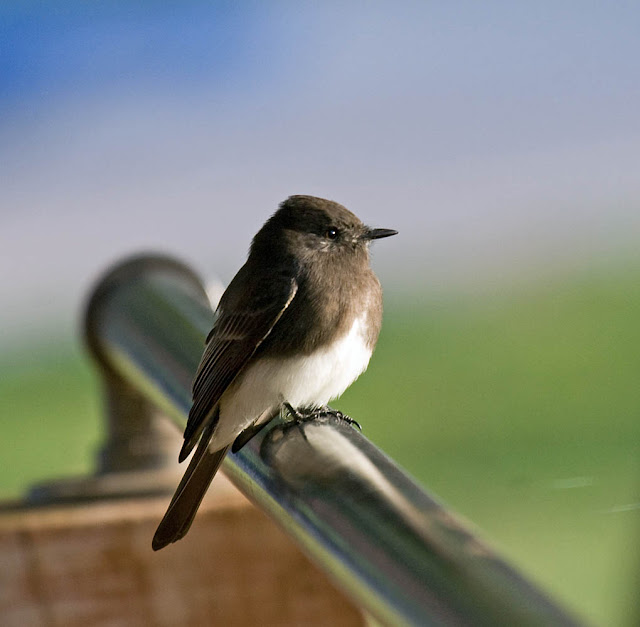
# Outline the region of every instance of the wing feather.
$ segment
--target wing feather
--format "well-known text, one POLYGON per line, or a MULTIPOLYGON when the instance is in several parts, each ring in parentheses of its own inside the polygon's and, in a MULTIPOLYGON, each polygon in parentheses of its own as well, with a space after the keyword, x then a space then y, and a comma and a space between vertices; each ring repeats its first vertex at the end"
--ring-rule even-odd
POLYGON ((179 457, 181 461, 186 458, 196 444, 205 427, 212 421, 217 421, 218 416, 215 410, 222 395, 248 362, 262 342, 266 338, 294 298, 297 291, 297 283, 294 278, 282 277, 277 281, 256 281, 252 289, 248 290, 248 297, 233 299, 233 291, 230 305, 224 295, 217 312, 218 316, 208 337, 207 345, 194 379, 193 388, 193 401, 184 435, 185 441, 179 457))

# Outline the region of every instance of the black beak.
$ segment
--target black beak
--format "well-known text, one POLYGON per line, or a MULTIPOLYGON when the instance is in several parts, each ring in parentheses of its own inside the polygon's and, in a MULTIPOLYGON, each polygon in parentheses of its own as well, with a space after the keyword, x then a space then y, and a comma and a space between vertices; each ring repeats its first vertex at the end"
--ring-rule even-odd
POLYGON ((390 229, 376 228, 378 229, 368 229, 364 236, 366 240, 367 239, 373 240, 374 239, 379 239, 395 235, 399 232, 398 231, 390 229))

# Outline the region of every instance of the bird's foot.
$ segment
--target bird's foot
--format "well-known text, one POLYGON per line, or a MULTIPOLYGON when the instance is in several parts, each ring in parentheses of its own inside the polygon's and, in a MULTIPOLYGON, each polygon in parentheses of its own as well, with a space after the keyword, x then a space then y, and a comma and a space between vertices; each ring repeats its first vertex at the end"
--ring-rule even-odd
POLYGON ((362 428, 360 424, 349 416, 338 410, 336 410, 328 406, 323 406, 325 407, 318 408, 317 412, 319 417, 334 417, 350 425, 358 428, 358 430, 362 431, 362 428))
POLYGON ((307 420, 313 419, 315 416, 311 414, 311 410, 307 408, 303 408, 297 409, 287 402, 284 402, 283 404, 293 421, 297 423, 301 423, 307 420))
POLYGON ((333 417, 345 422, 350 425, 357 427, 359 430, 363 430, 361 426, 358 422, 342 412, 334 409, 328 406, 305 408, 298 408, 294 409, 290 404, 285 402, 284 405, 294 421, 299 423, 313 420, 319 418, 333 417))

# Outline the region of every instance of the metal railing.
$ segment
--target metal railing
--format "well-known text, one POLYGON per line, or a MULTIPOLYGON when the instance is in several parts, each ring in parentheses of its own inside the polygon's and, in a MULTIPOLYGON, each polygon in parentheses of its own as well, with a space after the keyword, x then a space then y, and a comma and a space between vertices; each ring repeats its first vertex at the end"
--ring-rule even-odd
MULTIPOLYGON (((333 418, 294 425, 277 419, 235 454, 228 454, 222 470, 247 497, 279 523, 317 565, 361 608, 381 623, 393 625, 577 625, 576 621, 524 578, 355 429, 333 418)), ((185 266, 166 257, 142 256, 125 261, 103 277, 91 298, 87 314, 87 341, 105 376, 111 413, 138 411, 145 404, 168 415, 183 430, 191 402, 191 380, 201 356, 204 339, 215 317, 201 281, 185 266), (118 403, 118 398, 137 399, 133 402, 118 403)))

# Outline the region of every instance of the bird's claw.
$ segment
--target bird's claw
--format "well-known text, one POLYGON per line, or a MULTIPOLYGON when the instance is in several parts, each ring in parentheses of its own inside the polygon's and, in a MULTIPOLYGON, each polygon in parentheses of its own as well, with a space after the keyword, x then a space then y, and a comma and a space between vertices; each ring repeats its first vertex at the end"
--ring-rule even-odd
POLYGON ((350 425, 356 427, 362 432, 362 427, 358 422, 342 412, 334 409, 328 406, 323 406, 316 408, 293 408, 288 402, 283 404, 294 421, 299 423, 313 420, 319 418, 333 417, 345 422, 350 425))

